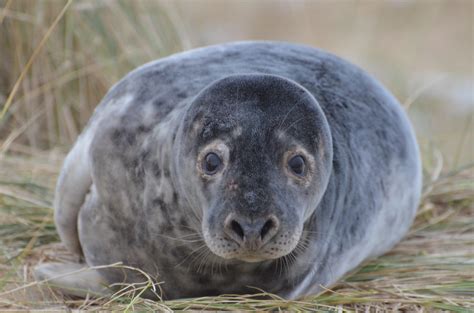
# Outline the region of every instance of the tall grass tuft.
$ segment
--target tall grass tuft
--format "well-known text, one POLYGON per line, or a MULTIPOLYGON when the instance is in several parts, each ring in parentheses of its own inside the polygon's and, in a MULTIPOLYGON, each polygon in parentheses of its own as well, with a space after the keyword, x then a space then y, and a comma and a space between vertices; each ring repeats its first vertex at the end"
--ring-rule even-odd
POLYGON ((89 118, 94 108, 111 85, 132 69, 148 61, 182 50, 182 44, 173 20, 158 1, 53 1, 5 0, 0 2, 0 91, 0 137, 3 141, 0 153, 8 150, 12 142, 26 144, 31 147, 44 149, 71 144, 89 118))

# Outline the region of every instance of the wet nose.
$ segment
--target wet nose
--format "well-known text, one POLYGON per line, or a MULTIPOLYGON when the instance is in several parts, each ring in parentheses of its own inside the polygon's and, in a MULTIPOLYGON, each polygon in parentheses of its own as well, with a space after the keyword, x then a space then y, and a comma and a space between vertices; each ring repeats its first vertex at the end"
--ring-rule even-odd
POLYGON ((253 221, 248 221, 247 219, 241 218, 234 214, 230 214, 225 220, 224 229, 225 233, 242 247, 245 247, 251 250, 257 250, 275 236, 279 228, 280 223, 277 217, 273 215, 268 216, 265 218, 254 219, 253 221))

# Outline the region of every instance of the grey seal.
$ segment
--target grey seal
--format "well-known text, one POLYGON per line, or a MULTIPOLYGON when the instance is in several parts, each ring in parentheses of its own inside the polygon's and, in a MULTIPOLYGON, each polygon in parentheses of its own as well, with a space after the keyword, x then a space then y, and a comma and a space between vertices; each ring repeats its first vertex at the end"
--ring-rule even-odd
POLYGON ((83 257, 84 264, 46 264, 38 267, 36 273, 39 279, 49 279, 59 286, 104 292, 101 282, 107 284, 141 282, 144 278, 135 272, 108 268, 96 268, 82 281, 77 273, 67 278, 59 274, 82 267, 99 266, 119 262, 147 273, 160 284, 164 299, 255 292, 258 288, 290 299, 312 294, 336 281, 363 261, 386 252, 404 236, 413 221, 420 197, 421 171, 419 152, 413 130, 402 108, 394 97, 372 77, 359 68, 331 54, 310 47, 288 43, 259 41, 231 43, 201 48, 178 54, 147 64, 131 72, 108 92, 67 157, 58 181, 54 206, 57 229, 64 244, 74 253, 83 257))

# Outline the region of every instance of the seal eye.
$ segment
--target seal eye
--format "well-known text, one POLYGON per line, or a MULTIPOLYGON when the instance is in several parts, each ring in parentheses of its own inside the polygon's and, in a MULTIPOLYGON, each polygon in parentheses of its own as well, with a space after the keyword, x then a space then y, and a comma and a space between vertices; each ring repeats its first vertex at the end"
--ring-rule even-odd
POLYGON ((205 173, 209 175, 212 175, 216 173, 220 166, 222 162, 222 161, 218 155, 212 152, 210 152, 205 156, 202 167, 205 173))
POLYGON ((288 161, 288 166, 291 170, 292 172, 298 176, 304 176, 305 165, 305 161, 303 157, 301 155, 297 155, 293 157, 288 161))

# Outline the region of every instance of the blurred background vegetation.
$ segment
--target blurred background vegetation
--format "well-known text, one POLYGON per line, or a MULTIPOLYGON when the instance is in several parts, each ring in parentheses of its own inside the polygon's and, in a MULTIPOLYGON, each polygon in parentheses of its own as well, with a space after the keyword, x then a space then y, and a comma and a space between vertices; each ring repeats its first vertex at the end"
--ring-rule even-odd
POLYGON ((0 107, 3 113, 0 122, 0 153, 10 150, 35 149, 67 148, 72 144, 92 113, 93 109, 111 86, 130 70, 148 61, 190 48, 229 41, 254 39, 281 40, 303 43, 324 49, 341 56, 366 69, 384 83, 407 109, 416 129, 420 143, 424 149, 439 149, 440 153, 433 154, 443 159, 445 168, 453 168, 473 161, 474 156, 473 27, 473 0, 435 1, 387 1, 203 1, 150 1, 30 0, 0 0, 0 76, 0 107))

